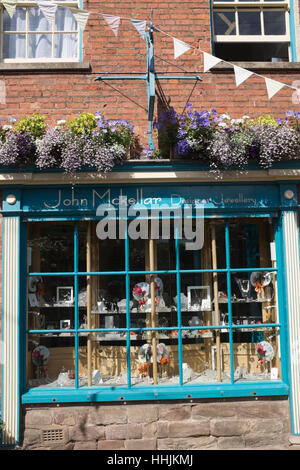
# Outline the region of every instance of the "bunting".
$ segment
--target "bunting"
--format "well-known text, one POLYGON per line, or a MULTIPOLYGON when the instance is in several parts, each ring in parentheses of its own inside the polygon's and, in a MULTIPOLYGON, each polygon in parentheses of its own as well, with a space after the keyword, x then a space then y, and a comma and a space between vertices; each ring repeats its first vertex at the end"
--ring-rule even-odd
POLYGON ((204 68, 204 72, 206 72, 215 65, 222 61, 223 60, 213 56, 212 55, 205 52, 203 52, 204 68))
POLYGON ((102 14, 102 16, 106 22, 113 32, 116 37, 118 36, 118 32, 121 19, 120 17, 108 15, 106 14, 102 14))
POLYGON ((86 11, 75 8, 71 8, 70 6, 70 11, 71 11, 80 29, 83 30, 85 29, 89 16, 90 13, 86 11))
POLYGON ((253 76, 253 72, 235 65, 234 64, 234 69, 236 84, 237 87, 250 77, 252 74, 253 76))
POLYGON ((57 8, 57 4, 51 3, 49 1, 45 0, 37 0, 37 3, 43 14, 46 18, 49 23, 52 24, 55 18, 55 16, 57 8))
POLYGON ((11 19, 15 11, 17 2, 16 0, 2 0, 2 3, 10 17, 11 19))
POLYGON ((264 80, 265 78, 266 89, 267 87, 268 98, 271 99, 281 88, 285 86, 285 84, 279 82, 269 78, 265 77, 264 80))
POLYGON ((173 38, 174 44, 174 59, 176 59, 180 56, 186 52, 190 49, 191 49, 191 46, 186 43, 175 38, 173 38))
MULTIPOLYGON (((203 54, 203 69, 204 73, 208 71, 214 66, 223 61, 234 68, 235 82, 237 87, 247 80, 252 74, 264 79, 269 100, 285 86, 295 90, 300 103, 300 90, 293 86, 279 82, 273 79, 267 78, 214 56, 180 40, 161 30, 158 27, 151 25, 153 31, 159 32, 173 39, 174 57, 176 59, 192 48, 195 49, 203 54)), ((84 30, 90 14, 95 14, 103 17, 103 18, 114 34, 117 38, 121 20, 129 20, 144 40, 146 36, 146 30, 147 24, 146 20, 130 18, 122 18, 118 16, 95 12, 91 12, 70 7, 62 2, 53 3, 49 0, 37 0, 38 5, 49 23, 53 23, 56 13, 57 7, 65 8, 69 8, 77 22, 80 30, 84 30)), ((0 0, 10 17, 12 18, 16 8, 17 0, 0 0)))
POLYGON ((146 20, 130 19, 130 20, 132 24, 136 29, 144 40, 145 38, 146 24, 146 20))

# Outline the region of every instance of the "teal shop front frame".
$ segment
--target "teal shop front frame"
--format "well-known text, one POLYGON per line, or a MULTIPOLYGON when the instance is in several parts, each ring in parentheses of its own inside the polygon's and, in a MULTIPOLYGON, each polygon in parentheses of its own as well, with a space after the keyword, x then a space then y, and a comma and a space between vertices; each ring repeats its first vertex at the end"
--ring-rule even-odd
MULTIPOLYGON (((175 237, 176 261, 175 269, 170 270, 136 271, 131 271, 129 263, 129 239, 126 231, 125 236, 125 269, 121 271, 83 272, 78 270, 78 220, 74 220, 74 270, 70 272, 31 272, 27 276, 72 276, 74 280, 74 289, 75 299, 74 306, 75 328, 67 331, 74 334, 75 344, 75 385, 71 388, 37 388, 27 389, 25 381, 26 353, 26 347, 25 334, 39 334, 65 331, 60 329, 50 330, 27 330, 21 325, 22 330, 21 339, 21 368, 23 372, 21 377, 22 403, 58 403, 132 401, 145 400, 189 399, 270 396, 279 396, 288 395, 287 342, 286 308, 284 300, 285 283, 284 278, 283 249, 283 240, 281 228, 281 217, 273 218, 275 237, 277 267, 247 268, 231 268, 230 261, 230 242, 229 223, 228 219, 232 214, 219 213, 219 217, 223 218, 225 226, 226 266, 222 269, 199 269, 181 270, 179 256, 179 240, 175 237), (132 386, 131 380, 130 355, 130 331, 150 331, 173 330, 175 327, 137 328, 130 328, 130 276, 140 274, 173 274, 176 278, 177 295, 180 294, 180 282, 182 274, 195 273, 212 273, 214 272, 226 274, 229 303, 228 307, 229 319, 228 326, 222 326, 228 330, 230 347, 230 383, 194 384, 184 384, 182 369, 182 330, 220 330, 221 326, 187 327, 181 324, 181 306, 179 300, 177 308, 178 351, 179 373, 179 384, 175 386, 166 385, 132 386), (231 272, 252 272, 254 268, 257 271, 271 271, 277 273, 278 299, 278 311, 279 319, 278 323, 263 324, 264 327, 280 328, 281 368, 281 380, 235 383, 233 365, 233 332, 241 328, 247 328, 247 325, 233 325, 232 320, 232 308, 230 290, 230 280, 231 272), (111 387, 107 386, 95 387, 79 387, 79 359, 78 355, 79 333, 88 332, 119 331, 126 332, 127 370, 127 386, 111 387), (126 327, 114 329, 97 328, 89 329, 79 329, 78 292, 78 277, 87 275, 94 276, 124 276, 126 291, 126 327)), ((262 328, 262 324, 250 324, 248 328, 262 328)), ((40 222, 44 218, 32 217, 31 221, 40 222)), ((55 217, 55 221, 71 219, 55 217)), ((23 236, 26 231, 25 227, 27 223, 23 222, 23 236)), ((26 318, 26 311, 23 311, 22 318, 26 318)), ((27 242, 23 239, 23 248, 27 242)), ((239 216, 235 212, 234 219, 239 216)), ((46 221, 52 221, 50 216, 46 221)), ((258 213, 257 218, 263 217, 258 213)), ((24 263, 28 263, 24 256, 24 263)))

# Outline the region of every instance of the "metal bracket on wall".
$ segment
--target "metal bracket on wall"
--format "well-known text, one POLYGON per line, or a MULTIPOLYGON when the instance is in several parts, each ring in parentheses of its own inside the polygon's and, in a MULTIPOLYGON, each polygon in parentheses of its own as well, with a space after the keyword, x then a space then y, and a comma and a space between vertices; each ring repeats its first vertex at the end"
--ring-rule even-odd
POLYGON ((134 75, 130 76, 124 75, 105 75, 96 77, 94 81, 105 80, 145 80, 147 88, 147 100, 148 106, 147 110, 148 114, 148 145, 151 150, 155 150, 152 132, 152 125, 154 113, 156 90, 156 80, 168 80, 172 79, 195 80, 202 81, 201 77, 197 75, 188 76, 164 75, 166 76, 157 75, 155 71, 154 50, 154 45, 153 34, 156 30, 151 21, 148 26, 148 30, 145 34, 145 36, 147 47, 147 70, 145 75, 134 75))

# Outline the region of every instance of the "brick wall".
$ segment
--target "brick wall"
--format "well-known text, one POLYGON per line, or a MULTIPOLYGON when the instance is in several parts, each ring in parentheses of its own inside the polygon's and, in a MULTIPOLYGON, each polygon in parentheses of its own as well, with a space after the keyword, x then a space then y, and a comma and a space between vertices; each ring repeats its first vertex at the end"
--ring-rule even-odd
MULTIPOLYGON (((99 74, 115 71, 119 73, 134 72, 145 72, 145 43, 129 21, 122 21, 117 39, 100 15, 91 15, 84 33, 84 60, 90 63, 91 73, 72 70, 67 73, 59 71, 48 73, 44 70, 26 71, 21 70, 5 72, 0 67, 0 80, 4 80, 6 87, 6 105, 0 105, 0 120, 4 120, 8 115, 18 119, 34 112, 46 115, 48 123, 52 125, 59 119, 70 118, 83 111, 94 112, 101 109, 108 118, 126 118, 132 120, 143 144, 147 141, 147 114, 143 108, 147 108, 146 90, 145 83, 141 81, 94 82, 94 78, 99 74)), ((173 57, 173 42, 171 38, 155 32, 155 53, 161 58, 175 64, 190 72, 199 71, 203 79, 202 83, 186 80, 161 81, 160 88, 161 103, 157 100, 160 109, 164 100, 181 112, 188 99, 199 109, 215 109, 219 112, 228 112, 234 117, 245 115, 256 116, 266 112, 282 117, 288 109, 296 109, 300 107, 292 104, 292 90, 286 87, 277 93, 272 100, 268 100, 264 80, 256 76, 252 76, 236 89, 232 68, 202 74, 202 54, 192 49, 175 61, 173 57)), ((171 1, 159 1, 127 2, 122 1, 111 1, 109 5, 98 1, 86 1, 83 7, 91 11, 143 19, 149 18, 151 8, 153 8, 153 23, 171 35, 205 51, 211 52, 209 6, 209 0, 196 2, 177 0, 171 1)), ((272 70, 255 70, 260 74, 288 84, 300 79, 300 69, 283 70, 274 66, 272 70)), ((156 71, 181 71, 156 58, 156 71)))
POLYGON ((153 403, 133 404, 65 406, 23 407, 24 436, 21 445, 21 449, 112 450, 177 450, 232 449, 288 449, 295 448, 295 442, 289 440, 289 405, 287 399, 229 400, 223 400, 194 403, 153 403), (41 436, 44 430, 47 437, 51 429, 56 433, 61 430, 60 441, 44 442, 41 436))

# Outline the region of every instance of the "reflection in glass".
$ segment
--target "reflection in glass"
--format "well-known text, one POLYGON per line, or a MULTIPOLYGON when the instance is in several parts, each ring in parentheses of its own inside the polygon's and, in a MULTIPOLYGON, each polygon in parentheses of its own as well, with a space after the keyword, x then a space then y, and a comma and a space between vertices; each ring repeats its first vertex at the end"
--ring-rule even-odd
POLYGON ((264 17, 264 30, 266 35, 285 35, 286 33, 286 24, 285 15, 286 15, 285 11, 264 11, 263 15, 264 17))
POLYGON ((230 12, 226 11, 215 11, 214 14, 214 31, 215 35, 234 35, 236 34, 235 13, 234 11, 230 12))
POLYGON ((29 272, 64 272, 73 271, 74 267, 74 225, 69 223, 54 223, 32 223, 28 224, 28 260, 29 272))
POLYGON ((261 35, 261 29, 260 12, 258 11, 251 11, 244 12, 240 11, 238 12, 239 28, 239 34, 242 35, 261 35))

